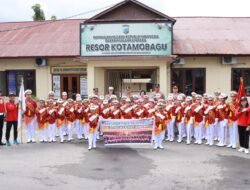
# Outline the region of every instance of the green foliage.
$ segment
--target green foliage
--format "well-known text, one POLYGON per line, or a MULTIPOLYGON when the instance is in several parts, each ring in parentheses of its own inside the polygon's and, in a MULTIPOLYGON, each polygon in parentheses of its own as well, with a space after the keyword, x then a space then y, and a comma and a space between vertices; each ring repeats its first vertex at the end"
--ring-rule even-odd
POLYGON ((52 15, 51 18, 51 20, 57 20, 57 19, 56 15, 52 15))
POLYGON ((40 4, 34 4, 31 8, 33 9, 34 13, 33 17, 32 17, 34 21, 45 20, 45 17, 44 12, 41 8, 40 4))

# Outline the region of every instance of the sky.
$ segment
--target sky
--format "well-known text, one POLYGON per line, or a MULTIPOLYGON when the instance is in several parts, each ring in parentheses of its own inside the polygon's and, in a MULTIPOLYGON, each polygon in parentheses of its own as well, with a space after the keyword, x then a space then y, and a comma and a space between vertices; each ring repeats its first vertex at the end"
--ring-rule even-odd
MULTIPOLYGON (((92 10, 101 8, 116 4, 122 0, 0 0, 0 22, 28 21, 32 20, 33 11, 31 8, 32 5, 38 3, 40 4, 45 13, 46 19, 50 19, 51 15, 56 15, 58 19, 62 19, 74 15, 92 10)), ((168 15, 173 17, 178 16, 207 16, 246 17, 250 17, 250 0, 139 0, 143 3, 151 7, 168 15)), ((84 14, 80 16, 73 18, 88 18, 96 14, 101 11, 97 11, 88 14, 84 14)))

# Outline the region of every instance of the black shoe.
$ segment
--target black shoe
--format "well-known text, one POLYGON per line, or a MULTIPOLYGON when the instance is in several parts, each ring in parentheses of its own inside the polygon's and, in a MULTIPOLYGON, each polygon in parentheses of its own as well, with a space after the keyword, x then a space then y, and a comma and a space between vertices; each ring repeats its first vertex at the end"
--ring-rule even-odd
POLYGON ((3 146, 7 144, 5 143, 0 142, 0 146, 3 146))

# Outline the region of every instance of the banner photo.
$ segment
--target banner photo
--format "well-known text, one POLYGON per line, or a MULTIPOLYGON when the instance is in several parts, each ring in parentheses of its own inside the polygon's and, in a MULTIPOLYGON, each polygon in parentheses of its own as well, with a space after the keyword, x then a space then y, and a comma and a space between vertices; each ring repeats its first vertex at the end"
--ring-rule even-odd
POLYGON ((111 145, 130 144, 147 144, 151 143, 152 137, 152 132, 154 123, 154 119, 112 119, 108 120, 104 120, 101 122, 103 129, 104 144, 107 145, 111 145))

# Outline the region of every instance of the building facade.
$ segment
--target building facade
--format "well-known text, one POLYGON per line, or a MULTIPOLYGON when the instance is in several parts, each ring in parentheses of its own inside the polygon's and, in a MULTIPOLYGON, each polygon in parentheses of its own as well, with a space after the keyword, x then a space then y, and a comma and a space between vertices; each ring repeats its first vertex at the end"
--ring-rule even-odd
POLYGON ((247 92, 250 96, 250 39, 249 35, 250 29, 250 18, 189 17, 178 17, 172 18, 149 7, 135 0, 129 0, 120 3, 87 20, 66 20, 35 22, 0 23, 0 87, 6 95, 12 92, 18 94, 21 81, 23 79, 25 88, 31 88, 36 96, 46 98, 49 90, 55 91, 56 97, 60 97, 61 91, 67 91, 70 97, 74 98, 76 93, 80 93, 84 98, 92 94, 93 88, 98 87, 100 95, 107 93, 108 86, 114 86, 116 95, 120 96, 124 94, 127 87, 131 88, 132 93, 139 93, 142 89, 151 94, 154 84, 160 84, 161 91, 165 94, 170 93, 172 85, 177 85, 180 91, 189 94, 193 91, 201 94, 205 92, 210 93, 217 91, 228 93, 232 90, 238 90, 239 77, 244 77, 247 92))

